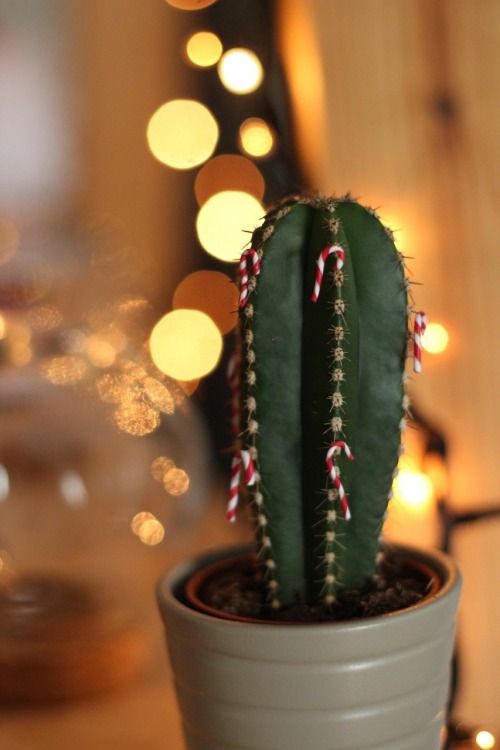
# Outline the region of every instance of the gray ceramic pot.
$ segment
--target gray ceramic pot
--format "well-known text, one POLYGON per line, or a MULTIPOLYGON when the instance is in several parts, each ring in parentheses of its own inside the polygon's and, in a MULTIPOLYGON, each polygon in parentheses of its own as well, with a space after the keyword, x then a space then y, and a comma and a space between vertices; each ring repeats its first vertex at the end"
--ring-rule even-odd
POLYGON ((445 555, 400 547, 400 551, 432 567, 443 583, 438 591, 417 605, 388 615, 349 622, 314 624, 264 624, 228 621, 194 611, 181 600, 184 584, 199 567, 222 558, 229 551, 180 565, 158 583, 158 599, 167 634, 167 639, 188 750, 438 750, 441 746, 448 690, 455 621, 461 578, 453 561, 445 555))

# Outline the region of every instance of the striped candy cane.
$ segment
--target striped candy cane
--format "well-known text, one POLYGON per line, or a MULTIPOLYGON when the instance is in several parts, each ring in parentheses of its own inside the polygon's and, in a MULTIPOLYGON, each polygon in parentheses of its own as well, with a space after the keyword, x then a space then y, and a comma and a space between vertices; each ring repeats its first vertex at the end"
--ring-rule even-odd
POLYGON ((354 460, 354 456, 347 445, 344 441, 336 441, 331 444, 327 452, 326 463, 330 476, 338 492, 343 513, 346 520, 350 519, 351 515, 346 496, 343 486, 337 474, 333 461, 333 457, 343 449, 349 460, 354 460))
POLYGON ((248 298, 249 290, 248 286, 249 280, 247 265, 248 258, 250 258, 252 262, 252 271, 254 275, 258 275, 260 272, 260 260, 257 251, 252 248, 245 249, 241 256, 239 264, 240 278, 240 293, 239 306, 244 307, 248 298))
POLYGON ((231 426, 233 435, 239 434, 240 428, 240 385, 239 368, 241 360, 239 353, 234 353, 229 359, 227 371, 227 381, 231 391, 231 426))
POLYGON ((246 486, 252 486, 255 482, 255 470, 253 461, 248 451, 244 450, 240 450, 234 456, 231 464, 230 487, 230 495, 228 504, 226 517, 228 521, 232 523, 236 520, 236 513, 239 497, 239 487, 241 479, 241 467, 242 463, 245 473, 244 478, 246 486))
POLYGON ((421 345, 421 338, 425 333, 427 325, 427 315, 423 312, 416 313, 414 324, 414 334, 413 338, 414 344, 413 348, 414 360, 414 372, 420 373, 422 368, 421 363, 422 350, 421 345))
POLYGON ((336 262, 335 267, 338 271, 342 268, 345 258, 345 250, 339 245, 333 245, 331 246, 327 246, 320 254, 317 261, 316 277, 315 281, 314 290, 311 298, 314 303, 318 300, 323 278, 326 259, 333 253, 336 257, 336 262))

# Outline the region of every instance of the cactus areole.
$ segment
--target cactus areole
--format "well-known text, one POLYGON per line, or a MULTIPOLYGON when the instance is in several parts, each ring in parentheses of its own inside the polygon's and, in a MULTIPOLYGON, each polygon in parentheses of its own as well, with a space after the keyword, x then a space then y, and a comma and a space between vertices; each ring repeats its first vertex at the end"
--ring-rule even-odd
POLYGON ((366 208, 348 196, 333 198, 311 197, 289 198, 268 212, 240 261, 240 339, 237 359, 240 378, 232 381, 240 396, 239 427, 231 480, 231 499, 227 517, 233 521, 240 483, 247 484, 269 606, 277 608, 299 601, 332 605, 340 591, 369 589, 377 570, 381 531, 401 448, 401 432, 405 426, 406 397, 404 392, 405 366, 409 340, 408 321, 411 314, 403 257, 395 246, 391 230, 384 226, 373 209, 366 208))

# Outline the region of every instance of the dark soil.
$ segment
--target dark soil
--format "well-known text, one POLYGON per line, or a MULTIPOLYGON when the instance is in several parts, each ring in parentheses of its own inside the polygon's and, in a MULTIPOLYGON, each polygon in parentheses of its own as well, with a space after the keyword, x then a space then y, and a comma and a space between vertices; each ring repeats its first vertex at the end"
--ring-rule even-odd
POLYGON ((271 614, 270 608, 263 603, 261 575, 255 567, 249 567, 221 572, 207 580, 199 592, 199 598, 207 605, 223 613, 262 620, 269 619, 291 622, 316 622, 352 620, 381 615, 408 607, 416 603, 429 593, 434 580, 423 572, 400 560, 391 552, 387 550, 374 587, 365 592, 355 591, 347 591, 339 593, 336 602, 326 610, 323 606, 311 606, 299 601, 293 605, 271 614))

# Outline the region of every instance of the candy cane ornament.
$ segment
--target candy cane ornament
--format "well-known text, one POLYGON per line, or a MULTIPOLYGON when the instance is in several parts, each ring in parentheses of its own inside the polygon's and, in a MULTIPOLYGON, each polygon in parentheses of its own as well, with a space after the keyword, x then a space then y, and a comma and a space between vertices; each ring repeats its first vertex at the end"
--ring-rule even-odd
POLYGON ((248 248, 242 252, 239 264, 240 280, 240 291, 239 306, 244 307, 248 298, 249 290, 248 259, 252 260, 252 271, 255 276, 260 273, 260 259, 256 250, 252 248, 248 248))
POLYGON ((415 373, 420 373, 422 368, 421 361, 422 353, 421 338, 425 333, 427 325, 427 315, 423 312, 416 313, 414 324, 413 348, 414 370, 415 373))
POLYGON ((345 491, 336 471, 336 468, 333 462, 333 457, 343 450, 350 461, 354 460, 354 456, 347 444, 343 441, 336 441, 331 444, 327 452, 326 463, 330 476, 338 492, 343 513, 346 520, 350 519, 351 515, 345 491))
POLYGON ((328 257, 332 254, 336 256, 336 262, 335 267, 338 271, 342 268, 345 260, 345 250, 339 245, 333 245, 331 246, 327 246, 320 254, 317 260, 316 278, 315 281, 314 290, 311 298, 313 302, 317 302, 320 292, 323 279, 325 264, 328 257))
POLYGON ((245 473, 244 478, 246 486, 252 486, 255 482, 255 471, 254 464, 249 452, 245 450, 240 450, 234 455, 231 466, 230 481, 230 493, 226 516, 227 521, 233 523, 236 519, 236 514, 239 498, 239 487, 241 479, 241 471, 242 463, 245 473))

